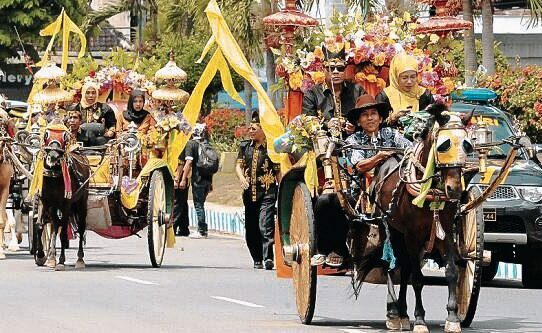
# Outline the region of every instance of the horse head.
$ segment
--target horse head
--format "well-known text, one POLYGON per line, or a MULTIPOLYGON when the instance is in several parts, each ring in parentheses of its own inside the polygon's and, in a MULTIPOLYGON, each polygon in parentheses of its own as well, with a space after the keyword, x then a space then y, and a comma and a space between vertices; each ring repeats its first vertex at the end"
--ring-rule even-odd
POLYGON ((43 138, 45 155, 44 164, 44 170, 53 175, 60 175, 62 162, 65 156, 70 140, 70 133, 68 129, 62 125, 52 125, 47 128, 44 135, 44 140, 43 138))
POLYGON ((438 125, 427 139, 433 141, 434 146, 434 150, 435 167, 441 174, 445 192, 448 198, 454 200, 459 200, 463 191, 462 178, 462 170, 466 163, 467 159, 467 155, 473 152, 473 145, 468 136, 466 126, 473 114, 461 117, 459 115, 449 112, 447 106, 441 103, 435 103, 425 110, 432 115, 438 125))

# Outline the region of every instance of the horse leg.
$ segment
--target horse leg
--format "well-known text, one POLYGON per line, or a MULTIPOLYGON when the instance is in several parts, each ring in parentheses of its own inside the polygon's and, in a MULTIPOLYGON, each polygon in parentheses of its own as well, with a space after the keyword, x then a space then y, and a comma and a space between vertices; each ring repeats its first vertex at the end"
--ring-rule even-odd
POLYGON ((401 322, 401 330, 411 331, 410 320, 407 311, 407 301, 406 299, 407 295, 407 291, 409 279, 411 275, 411 267, 407 264, 403 264, 401 267, 400 286, 398 304, 399 315, 401 322))
POLYGON ((67 228, 63 228, 63 224, 58 227, 58 235, 60 236, 61 242, 61 252, 58 263, 55 267, 55 271, 64 271, 65 269, 65 250, 67 237, 67 228))
POLYGON ((390 330, 401 330, 401 318, 400 318, 398 302, 392 277, 390 272, 388 270, 387 277, 387 312, 386 327, 390 330))
MULTIPOLYGON (((6 227, 8 220, 6 209, 7 201, 9 193, 9 181, 7 181, 7 188, 5 183, 3 188, 0 188, 0 260, 4 259, 6 258, 3 247, 4 245, 4 228, 6 227)), ((5 177, 3 174, 1 177, 5 177)), ((1 187, 1 183, 0 186, 1 187)))
POLYGON ((55 268, 57 263, 56 260, 56 244, 57 232, 53 225, 50 241, 48 253, 47 256, 46 266, 51 268, 55 268))
POLYGON ((457 289, 458 277, 457 258, 457 254, 451 240, 447 236, 446 242, 447 254, 445 257, 446 265, 445 272, 446 280, 448 284, 448 294, 449 292, 447 308, 448 314, 445 324, 445 332, 457 333, 461 331, 460 321, 457 315, 458 306, 457 303, 457 289))
POLYGON ((7 210, 7 219, 8 219, 11 236, 10 243, 9 241, 8 249, 9 251, 13 251, 15 252, 20 250, 16 228, 17 223, 15 217, 13 213, 13 210, 9 209, 11 210, 7 210))
POLYGON ((415 319, 413 333, 429 333, 425 320, 425 311, 423 305, 422 299, 423 279, 423 275, 418 259, 413 264, 412 280, 412 284, 415 294, 416 305, 415 306, 415 319))
POLYGON ((86 210, 85 212, 77 214, 76 215, 76 219, 78 227, 79 239, 78 259, 75 266, 76 269, 81 269, 85 268, 84 256, 83 243, 84 245, 85 229, 86 228, 85 221, 85 217, 82 217, 83 214, 86 214, 86 210))

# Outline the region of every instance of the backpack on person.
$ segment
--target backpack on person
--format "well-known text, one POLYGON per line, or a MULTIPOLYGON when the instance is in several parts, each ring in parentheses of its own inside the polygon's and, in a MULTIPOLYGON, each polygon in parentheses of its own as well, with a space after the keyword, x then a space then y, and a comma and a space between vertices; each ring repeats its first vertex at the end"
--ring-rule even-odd
POLYGON ((198 142, 198 158, 196 166, 200 175, 207 177, 211 176, 218 172, 219 168, 219 156, 216 150, 207 142, 198 142))

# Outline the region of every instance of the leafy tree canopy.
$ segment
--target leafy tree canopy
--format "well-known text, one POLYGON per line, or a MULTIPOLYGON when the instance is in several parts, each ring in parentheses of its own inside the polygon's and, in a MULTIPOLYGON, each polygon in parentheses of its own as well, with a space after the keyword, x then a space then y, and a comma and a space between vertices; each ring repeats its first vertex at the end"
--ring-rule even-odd
POLYGON ((0 16, 2 20, 0 27, 0 61, 4 61, 5 57, 16 56, 20 47, 14 27, 16 27, 24 44, 40 46, 45 45, 49 39, 39 36, 39 31, 54 20, 61 13, 63 6, 72 20, 78 25, 82 20, 87 8, 87 1, 83 0, 0 0, 0 16))

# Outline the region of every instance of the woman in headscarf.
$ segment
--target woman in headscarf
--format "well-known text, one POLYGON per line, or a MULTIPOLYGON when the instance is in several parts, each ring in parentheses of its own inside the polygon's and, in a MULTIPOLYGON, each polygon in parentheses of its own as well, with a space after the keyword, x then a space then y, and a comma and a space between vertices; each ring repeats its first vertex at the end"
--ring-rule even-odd
POLYGON ((145 103, 145 94, 142 90, 134 89, 129 98, 126 111, 123 112, 122 129, 124 131, 128 130, 128 126, 133 122, 138 126, 138 132, 142 134, 146 134, 150 128, 156 124, 156 122, 153 117, 149 112, 144 109, 145 103))
POLYGON ((80 103, 76 106, 75 110, 80 111, 82 116, 82 123, 100 123, 104 125, 104 132, 103 137, 107 140, 106 141, 115 137, 117 122, 115 113, 109 105, 98 101, 99 85, 97 82, 91 81, 86 81, 82 88, 82 95, 80 103))
POLYGON ((388 123, 394 125, 400 117, 410 112, 416 112, 420 110, 424 110, 428 105, 434 103, 434 98, 429 90, 418 85, 418 62, 416 58, 403 52, 395 56, 392 60, 390 66, 389 77, 390 85, 377 95, 376 100, 379 103, 387 103, 392 111, 388 119, 388 123))

